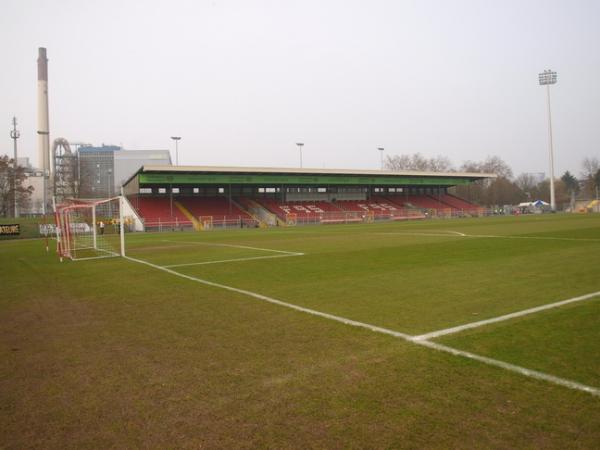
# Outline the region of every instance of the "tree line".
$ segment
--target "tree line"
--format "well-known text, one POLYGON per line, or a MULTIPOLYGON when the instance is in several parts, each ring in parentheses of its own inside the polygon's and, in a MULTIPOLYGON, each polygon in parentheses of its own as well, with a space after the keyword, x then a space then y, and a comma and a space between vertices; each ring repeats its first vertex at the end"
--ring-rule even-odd
MULTIPOLYGON (((454 165, 450 159, 444 156, 426 157, 419 153, 387 156, 385 160, 385 168, 392 171, 413 170, 431 172, 462 172, 491 173, 496 174, 497 178, 478 181, 469 185, 461 185, 454 188, 455 194, 470 201, 483 206, 515 205, 522 202, 541 200, 550 202, 550 181, 547 177, 541 180, 533 174, 525 173, 515 176, 511 167, 498 156, 490 156, 480 161, 465 161, 459 166, 454 165)), ((579 196, 586 199, 598 198, 600 187, 600 160, 596 157, 587 157, 582 161, 579 178, 567 170, 561 177, 555 180, 555 192, 557 205, 574 208, 575 199, 579 196)))
POLYGON ((27 176, 24 168, 20 166, 14 167, 14 160, 6 155, 0 155, 0 216, 7 217, 12 216, 14 212, 15 198, 19 209, 22 210, 28 208, 30 204, 31 195, 34 189, 32 186, 25 186, 26 182, 27 176))

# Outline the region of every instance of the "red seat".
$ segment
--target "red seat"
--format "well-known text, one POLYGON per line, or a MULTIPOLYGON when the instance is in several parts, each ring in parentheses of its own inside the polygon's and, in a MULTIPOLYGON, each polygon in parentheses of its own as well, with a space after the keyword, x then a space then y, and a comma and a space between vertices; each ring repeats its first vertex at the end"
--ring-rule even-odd
POLYGON ((196 218, 203 216, 212 216, 213 220, 229 220, 248 219, 252 218, 248 214, 232 202, 230 203, 227 197, 179 197, 177 200, 196 218))
POLYGON ((417 208, 426 209, 448 209, 452 208, 448 205, 439 201, 436 199, 427 195, 410 195, 406 196, 397 196, 391 197, 394 201, 399 203, 402 202, 403 206, 409 204, 417 208))
POLYGON ((325 201, 308 201, 286 202, 281 202, 275 199, 268 198, 264 198, 255 200, 271 212, 284 220, 288 214, 296 214, 297 218, 316 216, 326 213, 330 213, 334 212, 339 213, 341 210, 329 202, 325 201))
POLYGON ((175 198, 172 204, 169 197, 151 197, 139 196, 131 199, 131 203, 137 210, 140 216, 147 222, 174 222, 183 223, 190 222, 188 218, 180 211, 175 204, 175 198))
POLYGON ((453 208, 457 209, 468 210, 479 209, 479 207, 451 194, 445 194, 440 197, 441 201, 453 208))

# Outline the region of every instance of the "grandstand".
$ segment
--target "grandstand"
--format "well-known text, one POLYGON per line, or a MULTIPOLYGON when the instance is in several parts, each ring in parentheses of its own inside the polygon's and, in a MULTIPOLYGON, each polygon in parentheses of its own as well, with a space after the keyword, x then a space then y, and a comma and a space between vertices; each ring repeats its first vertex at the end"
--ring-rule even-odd
POLYGON ((401 220, 421 218, 428 216, 454 216, 477 215, 480 208, 447 192, 454 186, 467 184, 487 178, 494 178, 495 174, 469 173, 393 172, 389 171, 333 169, 291 169, 188 166, 163 166, 151 165, 140 168, 124 185, 124 192, 147 229, 160 228, 196 228, 259 226, 281 226, 314 223, 325 224, 367 222, 383 220, 401 220))

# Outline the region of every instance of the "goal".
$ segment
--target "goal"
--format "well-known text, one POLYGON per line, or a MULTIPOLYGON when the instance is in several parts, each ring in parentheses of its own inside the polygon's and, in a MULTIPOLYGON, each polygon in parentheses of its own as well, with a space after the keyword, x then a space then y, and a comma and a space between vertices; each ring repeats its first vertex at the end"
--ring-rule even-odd
POLYGON ((125 255, 124 234, 127 223, 123 214, 123 197, 113 197, 115 198, 86 200, 75 199, 67 200, 63 203, 55 206, 57 252, 61 260, 65 258, 76 260, 103 258, 125 255))
POLYGON ((199 219, 201 225, 201 229, 206 231, 214 229, 213 228, 213 216, 200 216, 199 219))
POLYGON ((286 216, 286 225, 289 226, 296 226, 297 224, 297 214, 295 213, 288 213, 286 216))

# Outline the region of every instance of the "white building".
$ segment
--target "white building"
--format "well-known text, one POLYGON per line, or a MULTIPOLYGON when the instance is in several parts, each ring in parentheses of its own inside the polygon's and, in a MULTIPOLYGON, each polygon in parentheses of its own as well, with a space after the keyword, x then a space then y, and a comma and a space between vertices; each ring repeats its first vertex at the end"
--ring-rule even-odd
POLYGON ((120 186, 138 171, 139 168, 145 165, 172 165, 170 154, 169 150, 122 150, 114 153, 114 180, 116 192, 119 192, 120 186))

